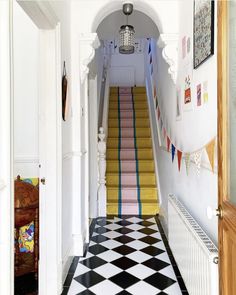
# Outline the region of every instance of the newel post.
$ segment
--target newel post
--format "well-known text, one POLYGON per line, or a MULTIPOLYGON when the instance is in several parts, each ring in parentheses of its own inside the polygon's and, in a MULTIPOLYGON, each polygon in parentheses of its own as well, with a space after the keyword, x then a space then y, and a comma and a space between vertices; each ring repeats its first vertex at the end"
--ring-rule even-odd
POLYGON ((106 202, 107 198, 106 179, 106 148, 105 135, 103 127, 100 127, 99 130, 98 139, 99 137, 98 146, 98 160, 99 178, 98 197, 98 216, 101 217, 105 217, 106 215, 106 202))

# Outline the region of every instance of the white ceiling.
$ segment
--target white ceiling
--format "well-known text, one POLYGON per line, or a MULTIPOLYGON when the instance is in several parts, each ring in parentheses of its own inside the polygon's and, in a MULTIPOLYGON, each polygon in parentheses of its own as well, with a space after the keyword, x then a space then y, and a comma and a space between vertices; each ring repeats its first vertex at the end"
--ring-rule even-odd
MULTIPOLYGON (((128 22, 129 24, 134 26, 135 32, 135 37, 138 38, 144 38, 151 37, 157 39, 158 39, 159 33, 158 29, 154 22, 148 16, 141 12, 133 10, 135 11, 129 16, 129 20, 128 22)), ((101 40, 105 40, 119 37, 119 32, 120 26, 126 24, 126 17, 121 10, 113 13, 106 17, 100 24, 97 31, 99 39, 101 40)))

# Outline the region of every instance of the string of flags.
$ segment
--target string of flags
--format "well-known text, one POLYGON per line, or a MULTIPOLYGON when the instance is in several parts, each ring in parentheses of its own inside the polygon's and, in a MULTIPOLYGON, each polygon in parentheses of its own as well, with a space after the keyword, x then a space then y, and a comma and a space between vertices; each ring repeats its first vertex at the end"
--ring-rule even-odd
POLYGON ((150 64, 150 70, 151 78, 153 86, 153 90, 152 95, 153 93, 154 104, 156 108, 156 113, 158 124, 160 124, 160 129, 163 140, 166 144, 167 151, 171 153, 172 164, 174 162, 175 156, 177 156, 178 168, 179 172, 181 169, 181 164, 183 159, 184 159, 187 176, 189 173, 190 163, 192 159, 195 164, 196 168, 196 172, 199 177, 200 174, 202 158, 204 149, 206 150, 211 168, 212 172, 214 172, 215 160, 215 152, 216 136, 211 141, 201 148, 196 151, 190 153, 188 152, 184 152, 176 148, 167 132, 166 128, 164 126, 160 107, 158 101, 157 93, 157 89, 153 77, 153 61, 151 43, 151 39, 149 39, 148 46, 148 53, 150 64))

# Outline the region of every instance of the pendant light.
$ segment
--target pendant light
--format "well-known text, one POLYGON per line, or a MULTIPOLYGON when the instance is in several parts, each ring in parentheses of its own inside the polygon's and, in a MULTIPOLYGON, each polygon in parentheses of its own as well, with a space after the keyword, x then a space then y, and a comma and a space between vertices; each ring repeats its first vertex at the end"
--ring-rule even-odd
POLYGON ((134 53, 134 37, 135 31, 133 26, 129 25, 128 24, 128 16, 132 14, 133 10, 133 4, 129 3, 125 3, 123 6, 123 13, 127 16, 127 20, 126 25, 122 25, 119 32, 120 36, 120 41, 119 52, 122 54, 130 54, 134 53))

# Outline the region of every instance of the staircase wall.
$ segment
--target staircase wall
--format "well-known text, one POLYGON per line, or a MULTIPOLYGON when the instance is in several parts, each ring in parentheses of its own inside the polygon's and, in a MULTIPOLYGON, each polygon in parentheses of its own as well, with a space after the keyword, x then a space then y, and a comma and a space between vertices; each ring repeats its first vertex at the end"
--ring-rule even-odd
MULTIPOLYGON (((171 140, 177 148, 187 151, 193 151, 202 147, 212 139, 217 133, 217 68, 216 27, 215 30, 215 54, 197 69, 193 69, 193 6, 193 1, 180 1, 179 54, 178 61, 179 65, 177 85, 174 84, 168 73, 168 64, 163 60, 162 53, 162 49, 158 48, 156 44, 156 40, 152 40, 152 50, 155 52, 154 57, 154 81, 156 82, 158 99, 160 106, 161 113, 164 118, 164 125, 168 130, 171 140), (192 73, 192 109, 188 111, 184 110, 183 94, 184 88, 184 83, 183 78, 188 72, 192 73), (191 46, 189 56, 189 62, 182 58, 182 39, 190 37, 191 46), (176 87, 181 89, 182 93, 181 100, 181 120, 176 120, 176 87), (196 87, 200 82, 202 86, 202 102, 201 106, 197 106, 197 95, 196 87), (208 102, 203 104, 203 83, 206 80, 208 84, 208 102)), ((155 147, 157 158, 157 163, 160 186, 160 199, 161 205, 160 212, 165 231, 168 232, 167 222, 168 210, 167 202, 169 193, 173 193, 179 198, 194 217, 216 244, 217 238, 218 222, 216 217, 209 221, 206 214, 207 205, 216 208, 218 203, 217 186, 217 167, 216 162, 213 173, 205 150, 203 153, 200 175, 198 176, 196 170, 196 165, 191 161, 188 175, 187 176, 184 160, 182 160, 180 173, 178 170, 177 157, 175 156, 174 162, 171 161, 171 154, 167 152, 165 141, 159 146, 157 131, 157 122, 158 122, 152 95, 152 90, 149 67, 147 62, 147 83, 149 95, 149 99, 152 110, 152 120, 153 130, 155 137, 155 147)), ((216 161, 217 163, 217 156, 215 156, 216 161)), ((217 13, 215 10, 215 18, 217 13)))

